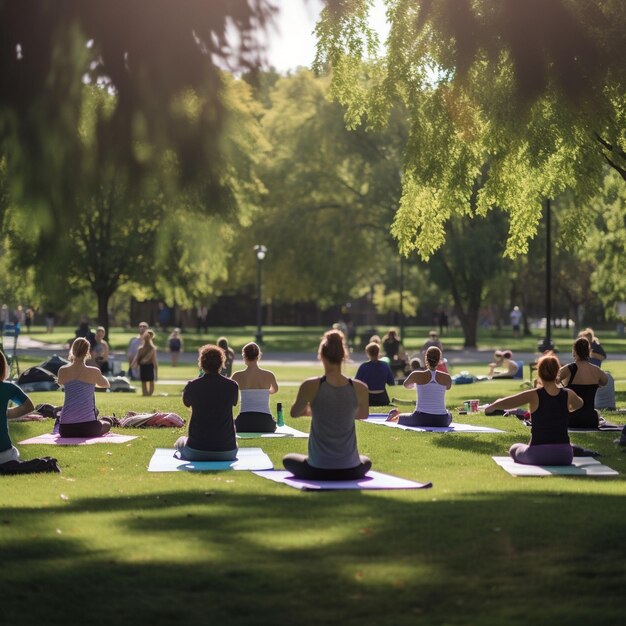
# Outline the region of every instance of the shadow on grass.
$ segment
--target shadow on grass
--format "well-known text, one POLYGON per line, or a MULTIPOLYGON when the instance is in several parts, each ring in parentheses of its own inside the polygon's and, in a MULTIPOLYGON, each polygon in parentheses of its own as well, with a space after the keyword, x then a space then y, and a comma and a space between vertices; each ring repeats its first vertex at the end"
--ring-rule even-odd
POLYGON ((322 624, 528 624, 602 624, 617 623, 623 616, 622 593, 626 579, 622 531, 626 505, 623 496, 554 493, 540 490, 523 494, 505 491, 496 495, 470 495, 458 500, 439 501, 422 492, 405 499, 356 492, 303 494, 278 486, 267 495, 224 491, 160 492, 147 495, 85 499, 49 506, 44 515, 26 507, 1 511, 0 522, 7 528, 29 528, 24 539, 2 547, 3 616, 6 624, 51 624, 170 623, 243 625, 322 624), (127 543, 124 549, 89 536, 89 523, 100 515, 110 519, 109 535, 127 543), (54 535, 54 527, 80 526, 80 536, 54 535))

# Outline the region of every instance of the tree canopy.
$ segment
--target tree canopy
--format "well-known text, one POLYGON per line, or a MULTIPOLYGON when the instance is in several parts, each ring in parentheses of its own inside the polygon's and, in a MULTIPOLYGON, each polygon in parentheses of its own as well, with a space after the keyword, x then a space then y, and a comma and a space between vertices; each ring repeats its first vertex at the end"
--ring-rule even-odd
POLYGON ((553 197, 571 187, 581 206, 599 191, 607 163, 626 178, 626 106, 624 51, 626 47, 626 7, 622 1, 532 0, 528 2, 501 2, 497 0, 386 0, 390 30, 383 55, 378 55, 376 35, 366 23, 371 0, 328 0, 318 26, 317 71, 332 69, 332 96, 346 107, 346 122, 351 128, 363 123, 374 128, 385 124, 398 102, 409 112, 409 127, 404 166, 403 197, 392 228, 404 254, 415 248, 423 258, 428 258, 444 243, 447 220, 453 215, 482 216, 497 206, 509 213, 510 225, 506 254, 512 257, 528 251, 528 239, 536 235, 544 197, 553 197), (477 176, 485 180, 475 203, 470 202, 477 176))
POLYGON ((175 2, 167 0, 25 0, 21 2, 0 1, 0 153, 6 157, 12 195, 46 231, 57 234, 64 232, 80 207, 75 192, 82 156, 81 138, 75 132, 81 119, 83 84, 95 84, 116 96, 108 115, 98 117, 93 140, 93 167, 114 167, 128 176, 128 185, 138 188, 159 170, 164 153, 172 157, 165 192, 201 182, 207 212, 233 202, 223 165, 221 134, 228 111, 224 101, 224 67, 238 70, 255 68, 263 53, 258 35, 275 13, 271 0, 182 0, 175 2), (197 94, 191 106, 187 94, 197 94))

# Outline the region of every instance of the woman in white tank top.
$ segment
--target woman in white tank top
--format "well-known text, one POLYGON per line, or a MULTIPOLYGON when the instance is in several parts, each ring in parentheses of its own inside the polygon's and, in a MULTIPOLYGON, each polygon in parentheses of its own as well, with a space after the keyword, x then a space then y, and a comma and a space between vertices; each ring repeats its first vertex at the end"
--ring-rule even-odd
POLYGON ((240 395, 240 412, 235 421, 235 427, 238 432, 275 432, 276 424, 272 416, 269 404, 269 396, 278 392, 278 385, 274 374, 268 370, 261 369, 258 364, 261 354, 259 347, 256 343, 252 342, 244 346, 242 353, 246 369, 234 373, 231 378, 239 385, 240 395))
POLYGON ((426 353, 426 361, 427 369, 414 371, 407 378, 404 383, 405 388, 417 388, 417 399, 415 411, 410 414, 400 414, 396 408, 390 411, 387 421, 396 421, 400 424, 408 426, 433 427, 448 427, 452 420, 452 415, 445 407, 445 392, 451 388, 452 381, 449 374, 435 370, 441 359, 441 350, 436 347, 430 347, 426 353))

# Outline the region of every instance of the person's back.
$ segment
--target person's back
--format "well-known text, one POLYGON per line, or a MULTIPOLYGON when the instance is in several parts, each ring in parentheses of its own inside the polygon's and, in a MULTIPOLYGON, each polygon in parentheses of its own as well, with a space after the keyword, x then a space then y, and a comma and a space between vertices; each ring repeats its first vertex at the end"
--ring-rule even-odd
POLYGON ((608 380, 607 374, 597 366, 590 363, 589 358, 591 347, 586 337, 580 337, 574 342, 573 349, 574 362, 568 364, 560 369, 558 377, 562 385, 574 391, 583 401, 583 406, 569 415, 569 424, 571 428, 597 428, 599 424, 599 416, 595 408, 595 398, 598 388, 607 384, 608 380))
POLYGON ((110 429, 111 425, 110 421, 98 420, 95 402, 95 387, 109 387, 110 383, 97 367, 87 366, 84 361, 89 355, 90 347, 87 339, 80 337, 74 340, 71 350, 71 364, 62 366, 58 371, 58 381, 64 388, 65 393, 63 406, 59 415, 59 434, 64 437, 96 437, 106 434, 110 429))
POLYGON ((345 469, 357 466, 360 461, 356 443, 355 421, 358 405, 356 394, 351 379, 347 384, 340 386, 332 386, 325 377, 321 377, 318 391, 311 404, 312 419, 308 447, 310 466, 328 469, 345 469))
POLYGON ((238 387, 235 382, 219 374, 206 374, 188 383, 183 391, 183 403, 192 409, 189 427, 189 436, 187 444, 190 448, 203 451, 227 451, 236 448, 236 443, 233 419, 233 407, 237 400, 238 387))
POLYGON ((568 407, 568 393, 563 389, 559 389, 555 396, 542 387, 538 387, 536 391, 538 398, 538 407, 531 415, 531 435, 530 446, 552 444, 569 444, 568 427, 570 415, 568 407))
POLYGON ((261 358, 261 352, 259 346, 251 341, 242 348, 242 356, 246 365, 245 369, 234 373, 231 378, 238 384, 241 397, 241 407, 240 412, 235 421, 235 425, 238 432, 276 432, 276 423, 272 417, 269 405, 269 397, 278 391, 278 384, 274 375, 271 371, 260 368, 257 361, 261 358))

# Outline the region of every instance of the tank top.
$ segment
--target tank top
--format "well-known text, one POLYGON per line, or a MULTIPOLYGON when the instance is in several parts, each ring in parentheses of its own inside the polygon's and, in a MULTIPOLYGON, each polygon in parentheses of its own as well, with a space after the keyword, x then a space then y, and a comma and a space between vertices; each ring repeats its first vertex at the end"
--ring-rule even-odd
POLYGON ((67 424, 80 423, 95 420, 96 418, 94 384, 76 379, 65 382, 64 386, 65 394, 64 403, 60 415, 60 423, 67 424))
POLYGON ((436 381, 436 377, 437 371, 431 370, 431 380, 425 384, 418 384, 416 387, 417 401, 415 410, 424 413, 435 415, 446 414, 445 397, 446 387, 436 381))
POLYGON ((568 434, 569 413, 568 408, 568 393, 562 388, 556 396, 552 396, 543 388, 537 388, 539 403, 537 410, 531 414, 531 438, 530 445, 559 444, 566 444, 570 442, 568 434))
POLYGON ((596 393, 599 387, 599 384, 574 384, 573 381, 578 369, 576 363, 571 363, 567 366, 570 372, 570 377, 568 381, 567 387, 576 393, 583 401, 583 406, 575 411, 569 414, 569 422, 572 427, 577 428, 594 428, 598 426, 598 415, 594 407, 596 393))
POLYGON ((311 466, 322 469, 344 469, 356 467, 360 462, 356 441, 355 420, 358 404, 356 393, 351 378, 346 386, 335 387, 326 382, 325 376, 320 379, 320 385, 317 393, 311 404, 312 417, 308 447, 308 462, 311 466))
POLYGON ((269 389, 240 389, 241 399, 241 413, 246 412, 254 412, 271 414, 269 406, 269 389))

